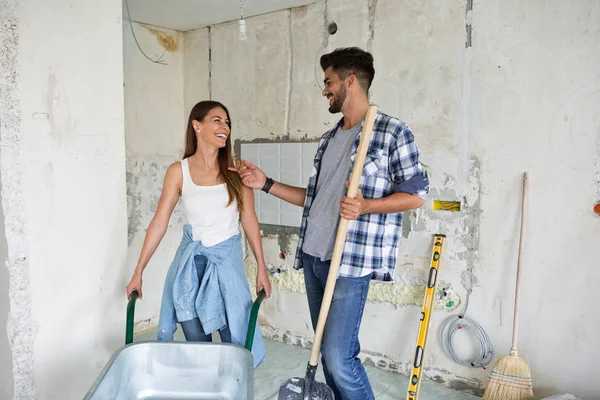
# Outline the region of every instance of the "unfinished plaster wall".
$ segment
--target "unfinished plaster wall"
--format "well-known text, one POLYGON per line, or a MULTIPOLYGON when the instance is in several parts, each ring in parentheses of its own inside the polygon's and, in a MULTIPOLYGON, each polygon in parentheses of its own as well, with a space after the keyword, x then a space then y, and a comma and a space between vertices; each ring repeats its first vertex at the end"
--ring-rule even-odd
MULTIPOLYGON (((190 112, 194 105, 203 100, 207 100, 211 98, 210 77, 211 72, 210 53, 211 44, 210 41, 210 28, 205 28, 183 33, 183 40, 184 55, 183 64, 183 106, 184 130, 186 126, 190 112)), ((178 135, 178 139, 182 144, 184 132, 182 130, 178 135)))
MULTIPOLYGON (((124 52, 126 144, 127 150, 127 180, 128 234, 129 242, 128 255, 129 275, 133 272, 141 251, 147 227, 153 216, 159 201, 165 172, 168 166, 179 158, 183 148, 182 134, 184 127, 183 98, 183 51, 182 34, 133 22, 134 31, 142 50, 153 60, 162 59, 166 65, 151 62, 139 50, 132 35, 129 21, 123 21, 124 52)), ((143 279, 143 300, 136 305, 137 330, 142 330, 157 323, 164 276, 172 258, 172 249, 176 247, 180 238, 177 227, 181 220, 181 212, 177 206, 167 233, 146 269, 143 279)))
POLYGON ((133 29, 142 50, 153 60, 161 59, 165 65, 149 61, 136 46, 129 21, 125 20, 123 24, 126 116, 126 143, 128 155, 154 155, 160 152, 165 155, 177 154, 182 150, 183 142, 181 135, 183 128, 183 47, 182 34, 175 31, 150 26, 133 22, 133 29))
MULTIPOLYGON (((18 18, 16 11, 16 4, 12 2, 1 2, 0 7, 0 42, 5 50, 0 53, 0 142, 3 146, 8 142, 4 139, 13 135, 18 129, 18 104, 11 103, 16 99, 17 90, 17 73, 16 56, 18 52, 17 40, 18 36, 16 29, 18 18)), ((10 275, 11 261, 9 257, 6 231, 5 202, 1 201, 3 206, 0 210, 0 367, 0 399, 13 399, 14 386, 13 369, 13 353, 9 336, 11 319, 10 310, 10 275)), ((9 163, 3 162, 6 157, 5 153, 0 151, 0 187, 4 190, 3 180, 6 176, 6 168, 9 163)))
MULTIPOLYGON (((525 261, 520 349, 533 368, 537 397, 567 390, 592 399, 598 394, 593 377, 593 360, 600 358, 592 336, 600 328, 598 310, 584 305, 593 303, 591 284, 600 277, 591 254, 597 247, 600 225, 590 210, 600 194, 599 118, 600 84, 600 4, 591 0, 568 4, 556 1, 474 4, 470 1, 428 2, 384 0, 334 0, 248 19, 248 42, 239 42, 236 22, 210 27, 212 96, 227 103, 234 116, 233 138, 241 141, 268 140, 317 140, 340 115, 330 116, 315 80, 315 56, 341 46, 356 45, 373 51, 377 71, 370 98, 385 112, 399 117, 412 127, 431 178, 431 194, 423 209, 405 214, 404 234, 395 284, 373 284, 360 335, 365 357, 385 368, 408 373, 412 359, 433 233, 448 234, 440 285, 455 289, 454 303, 440 301, 431 328, 425 376, 450 386, 481 393, 490 371, 462 367, 449 360, 441 350, 438 334, 444 319, 463 310, 466 290, 474 285, 468 315, 480 322, 493 339, 499 357, 509 352, 518 232, 521 172, 531 171, 531 188, 525 261), (461 212, 432 211, 433 199, 461 201, 461 212), (338 23, 338 33, 328 37, 324 28, 330 20, 338 23)), ((275 286, 273 298, 263 305, 261 320, 269 337, 307 346, 312 338, 301 274, 290 270, 297 240, 294 230, 265 227, 263 243, 275 286)), ((459 340, 461 354, 470 354, 469 340, 459 340)), ((253 276, 252 256, 248 258, 249 276, 253 276)), ((317 81, 323 78, 317 68, 317 81)))
MULTIPOLYGON (((377 77, 372 92, 373 99, 385 112, 401 116, 413 125, 424 154, 423 159, 431 170, 446 173, 432 174, 432 185, 435 191, 451 197, 445 200, 461 200, 450 177, 457 176, 459 168, 456 155, 461 133, 461 104, 464 39, 464 10, 457 4, 447 4, 438 9, 433 5, 402 5, 402 24, 394 21, 400 10, 396 2, 343 1, 339 0, 265 15, 248 20, 248 42, 238 41, 236 22, 211 27, 212 59, 212 94, 231 105, 232 111, 242 114, 233 133, 234 138, 243 141, 261 139, 290 141, 303 140, 316 141, 341 116, 328 114, 325 100, 320 95, 323 76, 319 68, 315 73, 315 57, 334 48, 355 45, 373 50, 377 63, 377 77), (338 31, 333 37, 324 33, 329 20, 337 23, 338 31), (389 37, 407 37, 389 52, 389 37), (418 48, 435 45, 436 50, 420 55, 418 48), (436 154, 433 158, 427 150, 431 147, 436 154), (415 54, 402 58, 400 54, 415 54), (428 35, 419 34, 424 29, 428 35)), ((396 284, 373 284, 362 333, 365 355, 382 367, 407 373, 414 348, 415 334, 422 298, 432 234, 443 225, 445 232, 459 234, 459 238, 448 243, 447 254, 453 262, 444 272, 442 282, 460 287, 461 276, 468 268, 466 249, 472 244, 465 236, 466 223, 477 217, 478 185, 474 182, 466 182, 464 190, 470 202, 461 216, 452 216, 430 210, 431 200, 424 209, 406 216, 406 231, 410 233, 403 243, 396 284), (399 342, 398 336, 411 339, 399 342), (433 222, 429 229, 424 225, 433 222)), ((298 238, 293 229, 282 230, 265 227, 264 246, 276 288, 272 301, 265 303, 261 317, 267 335, 291 343, 308 344, 312 335, 303 289, 302 274, 291 270, 298 238)), ((438 379, 455 379, 455 375, 441 370, 429 372, 438 379)), ((429 354, 432 359, 442 359, 438 348, 429 354)), ((250 279, 254 275, 251 255, 248 259, 250 279)), ((477 177, 477 164, 473 163, 470 176, 477 177)), ((452 309, 460 304, 460 299, 455 297, 452 309)), ((453 367, 448 361, 446 371, 453 367)))
POLYGON ((2 214, 4 218, 3 228, 7 243, 7 256, 3 263, 2 270, 6 265, 8 276, 5 285, 10 308, 5 322, 8 346, 4 347, 5 341, 0 341, 2 345, 2 377, 3 393, 18 399, 27 399, 35 396, 34 377, 33 337, 31 315, 28 253, 27 249, 23 187, 23 172, 21 122, 21 99, 20 90, 21 72, 19 68, 19 59, 21 47, 19 34, 21 21, 23 17, 19 11, 19 0, 0 1, 0 40, 3 50, 0 54, 0 169, 2 191, 2 214))
MULTIPOLYGON (((8 336, 8 324, 10 312, 9 279, 8 269, 5 268, 8 260, 8 246, 6 238, 4 212, 0 208, 0 366, 3 366, 0 370, 0 399, 7 399, 12 398, 13 390, 12 353, 8 336)), ((2 134, 2 125, 0 122, 0 137, 2 134)), ((1 182, 1 175, 0 178, 0 187, 2 187, 1 182)))
MULTIPOLYGON (((161 56, 166 65, 152 63, 138 50, 127 21, 123 25, 124 33, 125 107, 126 123, 129 260, 129 273, 133 272, 141 251, 147 227, 155 213, 160 197, 165 173, 169 165, 183 157, 185 129, 189 112, 196 102, 209 98, 208 77, 209 58, 208 29, 194 31, 189 34, 134 23, 134 31, 142 49, 149 57, 155 60, 161 56)), ((181 238, 184 219, 179 204, 173 213, 168 230, 159 247, 145 270, 143 280, 143 299, 136 308, 136 330, 140 331, 157 325, 164 278, 181 238)))
MULTIPOLYGON (((329 114, 315 79, 315 57, 340 46, 357 45, 373 51, 377 73, 370 97, 383 111, 405 120, 413 129, 431 180, 431 195, 422 210, 406 213, 395 284, 373 283, 361 333, 364 358, 384 368, 408 373, 412 359, 433 233, 447 233, 448 237, 439 285, 454 288, 455 296, 439 302, 432 322, 425 376, 455 388, 481 393, 490 371, 460 367, 442 354, 438 334, 444 319, 463 310, 467 288, 474 288, 468 313, 490 333, 499 357, 508 353, 518 236, 520 181, 523 170, 532 173, 521 319, 520 349, 532 366, 537 397, 567 390, 592 399, 596 394, 592 376, 592 361, 600 357, 592 335, 599 327, 597 310, 582 305, 593 303, 590 286, 599 276, 591 254, 600 228, 590 209, 600 197, 600 123, 598 119, 600 54, 599 3, 583 0, 573 7, 557 1, 474 4, 470 1, 428 2, 381 0, 332 0, 248 19, 248 41, 239 42, 236 21, 183 34, 183 84, 176 72, 181 61, 171 61, 167 67, 153 65, 144 59, 125 67, 144 86, 153 89, 151 100, 160 112, 145 119, 175 119, 177 107, 158 105, 177 97, 177 88, 182 86, 182 127, 192 104, 208 96, 231 107, 234 141, 316 141, 340 116, 329 114), (461 201, 461 212, 433 211, 432 200, 461 201), (324 32, 329 21, 336 21, 339 31, 331 37, 324 32), (163 74, 150 79, 150 68, 165 68, 163 74)), ((261 321, 266 336, 307 347, 312 339, 301 273, 290 270, 298 239, 294 229, 263 226, 263 245, 274 285, 274 296, 262 306, 261 321)), ((128 136, 130 268, 136 263, 145 227, 155 210, 166 166, 180 156, 172 142, 163 142, 159 130, 128 136)), ((178 243, 181 230, 172 227, 145 275, 145 298, 140 310, 142 320, 157 315, 164 272, 178 243)), ((163 53, 153 36, 142 36, 142 45, 154 55, 163 53)), ((472 353, 472 342, 459 337, 458 350, 463 356, 472 353)), ((246 260, 251 284, 255 276, 252 255, 246 260)), ((171 224, 181 224, 181 214, 176 212, 171 224)), ((137 108, 135 95, 126 102, 137 108)), ((317 66, 316 79, 321 83, 322 75, 317 66)))
POLYGON ((520 174, 526 170, 530 171, 530 189, 521 302, 520 349, 533 368, 538 394, 549 394, 555 390, 572 392, 591 399, 599 398, 600 390, 593 372, 600 358, 597 334, 600 330, 600 311, 595 305, 595 286, 600 276, 597 257, 600 233, 600 221, 592 212, 593 203, 599 200, 600 119, 600 5, 597 1, 557 2, 523 2, 511 0, 497 4, 486 3, 475 7, 474 14, 472 125, 472 150, 481 159, 481 239, 477 277, 480 285, 474 299, 474 310, 492 331, 499 350, 506 350, 510 344, 512 292, 515 275, 518 221, 520 174))
POLYGON ((81 399, 109 357, 123 341, 124 321, 122 288, 126 270, 126 249, 125 149, 124 144, 121 1, 109 1, 92 8, 67 1, 46 2, 42 1, 2 1, 0 5, 2 54, 0 93, 2 203, 8 256, 6 260, 10 306, 8 334, 12 363, 4 363, 4 346, 2 346, 2 380, 7 372, 12 375, 13 385, 2 393, 17 399, 81 399))

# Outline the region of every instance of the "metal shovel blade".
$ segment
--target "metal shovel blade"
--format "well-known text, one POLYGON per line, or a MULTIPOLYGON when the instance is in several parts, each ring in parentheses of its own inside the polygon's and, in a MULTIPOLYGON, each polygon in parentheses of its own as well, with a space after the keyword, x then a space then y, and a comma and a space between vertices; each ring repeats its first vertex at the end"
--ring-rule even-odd
POLYGON ((302 378, 291 378, 283 383, 280 388, 278 400, 334 400, 334 394, 331 388, 327 384, 315 381, 308 381, 302 378))
POLYGON ((305 378, 292 378, 284 382, 280 387, 278 400, 334 400, 334 394, 332 389, 325 383, 316 382, 315 378, 317 366, 313 366, 309 363, 307 367, 305 378))

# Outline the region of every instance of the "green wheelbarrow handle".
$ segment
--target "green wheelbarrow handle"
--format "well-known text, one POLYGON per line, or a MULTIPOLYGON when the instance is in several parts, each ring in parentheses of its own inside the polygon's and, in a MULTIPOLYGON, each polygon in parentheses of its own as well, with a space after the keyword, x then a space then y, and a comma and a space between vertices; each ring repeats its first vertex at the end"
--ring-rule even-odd
POLYGON ((259 292, 257 297, 253 304, 250 316, 246 339, 245 348, 251 352, 253 344, 255 329, 257 322, 258 314, 260 306, 266 295, 264 289, 259 292))
POLYGON ((138 292, 134 290, 130 295, 127 306, 126 327, 126 335, 125 344, 129 344, 133 342, 134 330, 134 322, 135 304, 138 297, 138 292))
MULTIPOLYGON (((259 309, 262 302, 266 296, 265 290, 261 290, 253 304, 250 316, 246 339, 245 348, 250 351, 251 351, 253 343, 255 330, 257 322, 259 309)), ((133 291, 130 296, 127 306, 126 327, 126 334, 125 345, 129 344, 133 342, 134 330, 134 322, 135 304, 138 297, 138 291, 133 291)))

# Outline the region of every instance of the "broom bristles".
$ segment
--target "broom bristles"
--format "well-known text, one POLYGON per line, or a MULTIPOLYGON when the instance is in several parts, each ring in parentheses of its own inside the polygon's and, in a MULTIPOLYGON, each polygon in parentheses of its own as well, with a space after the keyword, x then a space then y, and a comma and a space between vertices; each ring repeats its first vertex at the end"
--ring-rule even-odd
POLYGON ((521 358, 515 353, 504 357, 498 360, 493 367, 489 383, 484 393, 483 400, 526 400, 533 399, 533 390, 530 366, 521 358))

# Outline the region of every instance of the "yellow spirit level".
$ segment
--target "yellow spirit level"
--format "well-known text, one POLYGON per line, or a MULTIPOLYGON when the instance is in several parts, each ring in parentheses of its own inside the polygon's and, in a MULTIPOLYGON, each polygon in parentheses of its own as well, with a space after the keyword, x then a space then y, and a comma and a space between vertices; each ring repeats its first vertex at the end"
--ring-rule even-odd
POLYGON ((408 392, 407 395, 407 400, 417 400, 419 394, 425 350, 427 342, 434 297, 437 289, 439 268, 445 239, 445 235, 441 234, 436 234, 434 239, 429 276, 422 308, 420 323, 415 354, 408 392))

